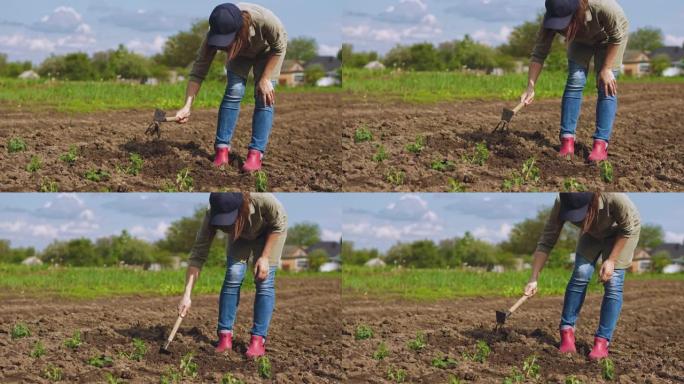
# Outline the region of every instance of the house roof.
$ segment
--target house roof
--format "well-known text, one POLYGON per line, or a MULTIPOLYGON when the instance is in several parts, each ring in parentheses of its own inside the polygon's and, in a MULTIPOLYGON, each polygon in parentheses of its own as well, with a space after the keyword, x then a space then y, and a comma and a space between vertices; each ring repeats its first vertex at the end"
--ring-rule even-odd
POLYGON ((678 62, 684 60, 684 48, 676 46, 665 46, 667 47, 662 47, 654 50, 650 53, 650 57, 653 58, 656 56, 664 54, 670 57, 672 62, 678 62))
POLYGON ((660 252, 664 252, 668 253, 671 259, 676 259, 684 257, 684 244, 676 243, 665 243, 655 247, 650 254, 654 255, 660 252))
POLYGON ((285 245, 283 249, 282 258, 283 259, 289 259, 306 258, 307 256, 307 251, 302 248, 298 246, 294 245, 285 245))
POLYGON ((306 249, 307 253, 311 253, 317 250, 322 250, 327 253, 330 258, 335 258, 341 254, 341 246, 340 242, 328 241, 322 241, 311 246, 306 249))
POLYGON ((297 60, 285 60, 283 63, 281 73, 283 73, 302 72, 304 68, 301 62, 297 60))
POLYGON ((627 50, 624 55, 623 63, 627 63, 642 62, 647 62, 649 59, 648 55, 644 52, 639 50, 627 50))
POLYGON ((306 63, 304 67, 308 69, 312 66, 317 65, 322 66, 325 72, 332 72, 338 70, 342 64, 340 60, 333 56, 317 56, 306 63))

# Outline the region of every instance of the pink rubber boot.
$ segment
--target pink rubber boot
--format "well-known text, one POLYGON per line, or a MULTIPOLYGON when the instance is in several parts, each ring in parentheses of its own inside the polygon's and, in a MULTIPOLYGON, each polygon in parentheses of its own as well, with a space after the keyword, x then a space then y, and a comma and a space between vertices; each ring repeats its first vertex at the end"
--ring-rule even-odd
POLYGON ((232 331, 220 331, 218 335, 219 339, 217 347, 215 348, 215 352, 220 353, 221 353, 228 350, 228 351, 232 349, 232 331))
POLYGON ((246 352, 246 356, 249 358, 254 358, 264 356, 266 352, 265 347, 265 339, 264 337, 252 335, 251 339, 250 344, 246 352))
POLYGON ((574 158, 575 146, 575 137, 571 135, 564 135, 561 139, 561 147, 559 153, 561 157, 571 160, 574 158))
POLYGON ((602 161, 607 160, 608 156, 607 148, 609 144, 605 141, 601 140, 594 140, 593 147, 592 151, 588 158, 589 162, 598 162, 602 161))
POLYGON ((246 160, 242 168, 243 171, 249 173, 255 172, 261 169, 262 165, 262 161, 263 155, 260 151, 256 150, 250 149, 246 160))
POLYGON ((559 350, 562 353, 576 353, 576 349, 575 340, 574 330, 571 326, 560 330, 561 343, 559 350))
POLYGON ((589 358, 592 360, 599 360, 608 357, 609 353, 608 348, 608 340, 600 337, 595 337, 594 341, 594 345, 591 352, 590 351, 589 358))
POLYGON ((229 162, 230 148, 228 147, 216 147, 215 149, 215 153, 214 166, 219 167, 230 163, 229 162))

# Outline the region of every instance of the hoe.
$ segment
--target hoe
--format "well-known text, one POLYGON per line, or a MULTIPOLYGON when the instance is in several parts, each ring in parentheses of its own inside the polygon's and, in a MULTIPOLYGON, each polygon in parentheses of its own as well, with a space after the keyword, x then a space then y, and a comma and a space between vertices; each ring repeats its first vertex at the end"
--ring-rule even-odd
MULTIPOLYGON (((183 316, 179 315, 176 321, 172 330, 164 344, 160 346, 159 353, 164 354, 171 354, 171 352, 167 349, 173 340, 184 318, 183 316)), ((191 275, 188 280, 188 282, 186 286, 186 290, 190 290, 193 284, 194 276, 191 275)))
POLYGON ((524 103, 520 103, 513 109, 504 108, 500 122, 498 123, 493 132, 494 133, 500 130, 500 131, 505 132, 508 128, 514 116, 524 107, 524 103))
POLYGON ((532 296, 525 295, 519 299, 512 307, 506 311, 496 311, 496 318, 497 324, 495 330, 501 329, 505 323, 508 317, 510 317, 525 301, 532 296))
POLYGON ((153 121, 149 125, 144 134, 151 136, 156 136, 158 140, 161 136, 161 123, 172 122, 177 122, 178 120, 174 117, 167 117, 166 112, 160 109, 156 109, 154 115, 153 121))

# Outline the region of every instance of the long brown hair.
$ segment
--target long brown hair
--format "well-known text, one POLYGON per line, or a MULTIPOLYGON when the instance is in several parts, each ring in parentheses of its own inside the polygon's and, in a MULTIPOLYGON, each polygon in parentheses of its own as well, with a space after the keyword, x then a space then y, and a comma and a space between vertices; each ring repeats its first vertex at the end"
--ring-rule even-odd
POLYGON ((252 19, 250 13, 242 10, 242 15, 243 23, 241 29, 237 33, 234 41, 227 48, 227 53, 228 61, 235 59, 243 49, 250 47, 250 28, 252 23, 252 19))
POLYGON ((590 204, 582 226, 582 233, 587 233, 598 216, 599 204, 601 196, 601 192, 594 192, 593 195, 592 200, 590 204))
POLYGON ((586 14, 588 7, 589 0, 579 0, 579 6, 575 14, 571 20, 567 28, 565 35, 565 42, 569 45, 575 39, 578 32, 583 26, 586 21, 586 14))
POLYGON ((248 219, 250 212, 251 197, 249 192, 243 192, 243 202, 239 210, 238 215, 235 222, 233 226, 233 231, 232 236, 234 241, 239 239, 243 231, 248 219))

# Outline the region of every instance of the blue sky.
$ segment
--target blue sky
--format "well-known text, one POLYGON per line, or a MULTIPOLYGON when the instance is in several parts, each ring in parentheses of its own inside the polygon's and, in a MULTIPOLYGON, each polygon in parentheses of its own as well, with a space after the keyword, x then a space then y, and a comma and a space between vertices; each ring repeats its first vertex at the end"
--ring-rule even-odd
MULTIPOLYGON (((32 246, 40 250, 56 239, 68 239, 84 237, 93 239, 120 233, 124 228, 137 237, 150 241, 162 238, 170 223, 184 216, 191 215, 197 207, 208 206, 208 194, 149 194, 145 193, 125 194, 74 194, 2 193, 0 197, 0 239, 9 239, 13 246, 32 246)), ((335 194, 284 193, 275 195, 283 204, 287 212, 290 225, 303 222, 317 223, 321 227, 324 240, 338 241, 341 235, 341 206, 337 204, 338 198, 335 194)))
MULTIPOLYGON (((0 17, 0 52, 8 54, 11 60, 29 60, 38 62, 53 53, 58 54, 75 51, 92 52, 115 48, 119 44, 123 44, 136 51, 147 55, 159 52, 167 37, 179 31, 188 29, 193 21, 207 18, 219 1, 195 0, 191 1, 169 0, 33 0, 26 1, 4 0, 0 17)), ((262 0, 254 2, 273 10, 284 24, 290 37, 306 36, 316 38, 321 54, 335 54, 341 44, 341 13, 342 1, 298 0, 262 0)))
MULTIPOLYGON (((383 53, 399 43, 406 44, 427 41, 435 43, 462 38, 466 33, 482 42, 492 45, 498 45, 505 42, 512 28, 526 21, 534 19, 538 11, 543 10, 544 0, 345 0, 343 12, 342 29, 343 41, 353 44, 357 50, 375 50, 383 53)), ((618 0, 630 20, 631 29, 647 26, 653 26, 661 28, 666 36, 666 43, 681 46, 684 40, 684 0, 618 0)))
MULTIPOLYGON (((495 243, 506 239, 513 225, 528 217, 534 217, 539 209, 553 204, 556 195, 527 193, 521 194, 487 193, 445 194, 379 194, 345 194, 338 199, 343 206, 343 240, 353 241, 358 248, 377 248, 383 251, 400 241, 406 242, 424 239, 439 240, 463 235, 467 230, 479 238, 495 243)), ((681 219, 684 214, 684 194, 628 194, 639 209, 643 223, 657 224, 662 226, 666 233, 666 240, 680 243, 684 242, 684 223, 681 219)))

